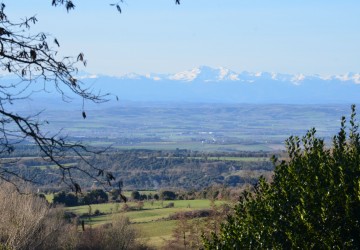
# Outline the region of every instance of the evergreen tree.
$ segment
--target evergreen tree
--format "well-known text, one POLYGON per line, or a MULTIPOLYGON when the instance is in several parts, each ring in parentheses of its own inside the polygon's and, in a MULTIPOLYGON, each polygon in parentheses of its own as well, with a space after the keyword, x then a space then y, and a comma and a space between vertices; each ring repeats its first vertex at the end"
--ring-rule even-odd
POLYGON ((275 170, 273 182, 268 184, 264 178, 260 179, 253 192, 245 192, 236 206, 234 215, 229 217, 218 235, 213 234, 209 239, 204 239, 205 247, 209 249, 289 249, 293 248, 304 249, 358 249, 360 244, 360 137, 355 118, 355 105, 352 105, 349 134, 346 133, 346 118, 342 117, 340 131, 333 139, 333 148, 326 148, 324 140, 316 137, 316 129, 311 129, 302 139, 291 136, 286 142, 289 158, 280 162, 274 157, 275 170))

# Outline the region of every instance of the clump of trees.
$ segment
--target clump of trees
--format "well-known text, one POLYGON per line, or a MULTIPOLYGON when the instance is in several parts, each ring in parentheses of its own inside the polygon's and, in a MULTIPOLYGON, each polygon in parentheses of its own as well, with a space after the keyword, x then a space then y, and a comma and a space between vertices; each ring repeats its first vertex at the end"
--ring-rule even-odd
POLYGON ((273 161, 276 166, 272 184, 267 182, 264 178, 260 179, 253 192, 244 192, 235 208, 234 215, 230 216, 222 226, 220 232, 204 239, 205 247, 209 249, 290 249, 294 248, 305 249, 357 249, 360 245, 360 137, 355 117, 355 108, 353 104, 349 132, 346 132, 346 119, 342 116, 340 132, 333 138, 333 148, 326 148, 324 140, 316 137, 316 130, 312 129, 301 139, 297 137, 290 137, 286 142, 289 158, 279 162, 274 156, 273 161))
POLYGON ((66 206, 73 206, 84 205, 97 204, 104 203, 108 202, 108 195, 104 190, 100 189, 95 189, 85 193, 84 192, 82 196, 72 193, 67 193, 64 191, 55 194, 53 198, 53 203, 58 204, 62 204, 66 206))

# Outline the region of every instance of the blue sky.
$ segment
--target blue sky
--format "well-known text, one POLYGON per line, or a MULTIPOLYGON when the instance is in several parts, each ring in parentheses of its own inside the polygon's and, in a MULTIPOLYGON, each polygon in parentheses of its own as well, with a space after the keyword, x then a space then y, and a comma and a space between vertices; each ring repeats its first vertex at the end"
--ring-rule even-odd
POLYGON ((61 45, 61 53, 65 55, 75 55, 79 52, 84 52, 89 66, 84 70, 94 73, 117 75, 129 72, 146 73, 154 72, 161 73, 172 73, 192 68, 200 65, 223 66, 239 72, 246 70, 251 72, 264 71, 287 73, 319 74, 324 75, 352 72, 360 72, 360 0, 337 1, 333 0, 200 0, 183 0, 180 6, 174 4, 174 0, 127 0, 122 4, 123 14, 119 14, 109 4, 117 1, 97 0, 73 0, 76 6, 75 10, 68 13, 62 8, 51 7, 51 0, 4 0, 9 18, 28 16, 35 13, 39 21, 34 30, 46 31, 57 37, 61 45))

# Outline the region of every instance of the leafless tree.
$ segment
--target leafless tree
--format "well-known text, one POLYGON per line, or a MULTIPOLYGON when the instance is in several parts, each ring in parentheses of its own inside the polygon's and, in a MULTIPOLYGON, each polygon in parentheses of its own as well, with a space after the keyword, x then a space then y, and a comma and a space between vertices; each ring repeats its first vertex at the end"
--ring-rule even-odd
MULTIPOLYGON (((75 77, 78 70, 76 65, 80 63, 86 65, 83 53, 79 53, 77 57, 65 57, 61 58, 57 55, 60 44, 58 40, 44 33, 31 34, 31 27, 36 24, 37 20, 35 16, 23 19, 17 22, 12 21, 6 14, 3 2, 0 6, 0 72, 11 74, 11 80, 1 80, 0 86, 0 179, 13 183, 22 180, 31 181, 31 179, 22 175, 18 172, 8 169, 4 164, 9 162, 8 158, 14 151, 17 145, 25 141, 35 144, 39 149, 43 158, 52 162, 59 167, 63 181, 77 191, 81 191, 80 187, 73 179, 71 173, 76 170, 96 178, 104 175, 104 182, 113 181, 113 176, 94 166, 88 160, 88 156, 97 153, 80 143, 69 142, 60 133, 54 134, 45 133, 43 129, 47 122, 40 122, 39 114, 29 115, 23 115, 11 110, 19 101, 30 98, 35 92, 48 90, 52 88, 57 90, 64 100, 69 100, 69 93, 74 94, 80 98, 98 103, 108 101, 108 94, 94 93, 75 77), (76 166, 65 166, 60 159, 70 154, 74 155, 84 162, 87 168, 76 166)), ((82 116, 86 119, 86 114, 83 107, 82 116)), ((67 1, 67 8, 71 8, 70 1, 67 1)))
POLYGON ((71 236, 66 232, 74 231, 75 227, 64 220, 62 209, 51 208, 44 199, 33 195, 20 195, 10 183, 0 183, 0 211, 2 211, 0 214, 0 249, 28 249, 59 249, 63 247, 63 244, 67 245, 71 244, 71 236))
MULTIPOLYGON (((16 145, 29 141, 37 146, 43 158, 58 166, 62 181, 66 183, 77 192, 81 192, 81 188, 72 176, 72 172, 77 171, 94 178, 100 183, 110 184, 116 180, 112 174, 91 164, 89 160, 89 155, 95 155, 101 152, 94 152, 81 143, 69 142, 61 133, 51 134, 45 132, 44 127, 48 122, 40 122, 39 114, 23 115, 11 110, 19 101, 30 98, 35 92, 44 91, 55 88, 64 100, 69 100, 69 93, 83 99, 83 103, 87 100, 97 103, 108 101, 109 94, 95 93, 75 77, 78 71, 77 65, 82 64, 86 67, 86 62, 83 52, 74 57, 59 57, 58 52, 60 45, 59 40, 45 33, 31 34, 31 28, 38 21, 35 16, 27 17, 18 21, 11 20, 6 14, 5 4, 0 3, 0 73, 8 73, 15 77, 10 80, 0 80, 0 178, 14 184, 19 180, 32 181, 32 179, 12 169, 7 168, 4 164, 9 164, 9 157, 16 149, 16 145), (69 166, 62 163, 61 159, 70 154, 74 155, 86 164, 69 166)), ((64 6, 68 12, 76 7, 72 0, 51 0, 53 6, 64 6)), ((121 13, 122 0, 115 3, 111 4, 121 13)), ((82 116, 85 120, 87 115, 83 104, 82 116)), ((118 185, 120 189, 122 185, 120 181, 118 185)), ((177 0, 175 4, 181 3, 177 0)))

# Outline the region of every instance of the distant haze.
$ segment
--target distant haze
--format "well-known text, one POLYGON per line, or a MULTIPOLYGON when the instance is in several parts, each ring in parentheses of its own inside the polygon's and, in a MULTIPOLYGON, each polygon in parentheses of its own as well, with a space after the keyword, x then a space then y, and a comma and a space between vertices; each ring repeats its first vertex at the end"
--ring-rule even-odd
POLYGON ((205 66, 201 66, 196 68, 174 74, 152 74, 142 75, 134 73, 130 73, 119 77, 115 77, 103 75, 82 75, 83 81, 90 85, 95 89, 100 89, 104 92, 109 92, 119 97, 121 101, 183 102, 228 103, 258 103, 262 104, 267 103, 294 104, 331 104, 336 103, 341 104, 358 103, 360 96, 360 73, 349 73, 344 75, 322 76, 317 75, 309 76, 301 74, 296 75, 276 73, 260 72, 237 72, 221 67, 217 68, 213 68, 205 66))

